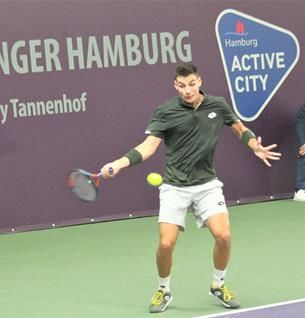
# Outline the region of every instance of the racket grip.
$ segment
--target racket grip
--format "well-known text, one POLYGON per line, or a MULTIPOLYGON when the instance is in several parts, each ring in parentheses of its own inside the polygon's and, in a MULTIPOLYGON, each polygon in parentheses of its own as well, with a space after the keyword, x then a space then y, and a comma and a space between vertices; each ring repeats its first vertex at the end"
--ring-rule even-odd
MULTIPOLYGON (((109 175, 112 175, 113 173, 113 169, 111 166, 108 170, 109 175)), ((101 172, 100 171, 97 175, 97 177, 103 177, 103 173, 101 172)))
MULTIPOLYGON (((109 175, 112 175, 113 173, 113 169, 111 166, 108 170, 109 175)), ((98 177, 102 177, 103 175, 102 171, 101 173, 100 171, 97 175, 98 177)))

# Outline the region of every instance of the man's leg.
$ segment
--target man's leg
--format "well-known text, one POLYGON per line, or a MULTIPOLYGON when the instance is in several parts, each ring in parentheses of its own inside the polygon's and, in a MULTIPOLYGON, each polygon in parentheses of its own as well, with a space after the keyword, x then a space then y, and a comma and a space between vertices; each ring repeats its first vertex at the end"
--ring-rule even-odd
POLYGON ((215 240, 213 256, 214 265, 213 278, 212 287, 211 285, 210 293, 218 298, 226 307, 231 308, 236 308, 240 307, 240 303, 237 300, 233 294, 227 287, 224 283, 225 273, 226 275, 226 269, 229 261, 231 250, 231 235, 229 218, 227 213, 220 213, 210 217, 206 222, 207 225, 215 240))
POLYGON ((165 278, 169 276, 172 264, 173 253, 178 236, 179 232, 179 228, 177 225, 165 223, 160 223, 159 227, 160 233, 159 245, 157 250, 156 259, 157 266, 159 275, 161 278, 165 278))
POLYGON ((158 290, 154 295, 151 301, 149 309, 150 312, 153 313, 163 312, 167 307, 172 300, 172 297, 170 291, 170 274, 172 265, 173 253, 175 247, 179 232, 179 228, 177 225, 165 223, 160 223, 159 227, 160 233, 160 237, 156 255, 156 261, 158 270, 159 278, 159 286, 158 290))
POLYGON ((219 270, 224 271, 228 264, 230 256, 231 248, 231 236, 229 218, 227 213, 220 213, 210 217, 206 222, 207 225, 215 240, 214 251, 213 255, 214 267, 219 270))

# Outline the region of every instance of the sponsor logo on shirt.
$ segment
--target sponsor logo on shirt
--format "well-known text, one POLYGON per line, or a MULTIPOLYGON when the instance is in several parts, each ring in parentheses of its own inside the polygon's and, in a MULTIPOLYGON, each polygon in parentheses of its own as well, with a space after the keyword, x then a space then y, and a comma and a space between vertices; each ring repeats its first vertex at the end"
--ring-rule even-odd
POLYGON ((208 114, 208 118, 212 119, 216 117, 218 115, 214 112, 212 112, 208 114))

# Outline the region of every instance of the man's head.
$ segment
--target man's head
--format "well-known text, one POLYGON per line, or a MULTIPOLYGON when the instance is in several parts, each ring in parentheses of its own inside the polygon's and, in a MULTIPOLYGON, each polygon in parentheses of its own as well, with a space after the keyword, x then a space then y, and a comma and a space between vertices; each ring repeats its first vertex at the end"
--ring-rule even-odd
POLYGON ((176 69, 176 75, 174 83, 174 86, 177 91, 179 96, 184 102, 195 107, 200 99, 200 89, 202 82, 197 70, 196 66, 190 63, 184 63, 186 64, 179 65, 176 69))
POLYGON ((198 75, 197 67, 191 63, 186 63, 179 65, 176 69, 176 75, 175 80, 178 76, 187 77, 189 75, 193 74, 198 75))

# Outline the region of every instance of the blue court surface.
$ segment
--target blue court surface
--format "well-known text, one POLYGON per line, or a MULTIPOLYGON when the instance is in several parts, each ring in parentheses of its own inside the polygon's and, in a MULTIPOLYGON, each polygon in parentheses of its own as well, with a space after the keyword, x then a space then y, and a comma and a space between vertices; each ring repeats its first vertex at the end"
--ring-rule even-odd
POLYGON ((237 310, 230 310, 224 313, 207 315, 192 318, 255 318, 305 318, 305 298, 301 299, 279 303, 256 307, 237 310))

